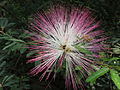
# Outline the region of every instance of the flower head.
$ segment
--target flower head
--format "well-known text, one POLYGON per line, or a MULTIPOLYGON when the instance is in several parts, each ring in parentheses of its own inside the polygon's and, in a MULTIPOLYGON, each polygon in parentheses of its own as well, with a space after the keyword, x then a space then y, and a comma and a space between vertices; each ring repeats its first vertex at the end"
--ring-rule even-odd
POLYGON ((66 8, 61 6, 57 6, 52 8, 47 12, 40 12, 36 13, 33 17, 33 21, 30 25, 30 29, 32 30, 31 34, 31 38, 34 42, 34 45, 30 45, 30 49, 37 52, 37 54, 34 58, 29 60, 28 62, 41 62, 37 66, 32 69, 30 73, 33 75, 35 75, 41 72, 44 73, 40 76, 40 80, 42 80, 45 76, 47 80, 52 72, 47 72, 50 71, 56 71, 59 67, 62 68, 64 62, 65 64, 66 77, 66 81, 65 83, 67 88, 70 89, 71 86, 76 90, 79 88, 80 81, 78 78, 78 74, 82 76, 84 76, 92 70, 93 70, 93 68, 91 64, 94 64, 95 60, 90 57, 96 56, 95 55, 105 49, 103 44, 101 43, 107 38, 102 37, 103 31, 101 30, 97 30, 98 26, 99 26, 99 22, 95 23, 95 18, 92 18, 89 10, 84 8, 79 8, 81 9, 69 7, 71 8, 66 8), (80 72, 76 71, 77 66, 78 67, 80 72))

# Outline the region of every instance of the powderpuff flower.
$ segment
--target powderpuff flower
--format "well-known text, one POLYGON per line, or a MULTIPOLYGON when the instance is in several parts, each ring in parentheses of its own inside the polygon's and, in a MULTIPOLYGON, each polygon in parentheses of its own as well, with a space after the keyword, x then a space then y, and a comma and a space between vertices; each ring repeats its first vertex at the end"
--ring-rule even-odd
POLYGON ((39 77, 41 81, 45 76, 46 80, 47 80, 51 74, 51 71, 53 71, 55 76, 58 69, 63 69, 63 63, 65 67, 65 74, 66 72, 65 79, 66 79, 65 84, 68 90, 72 87, 75 90, 76 90, 81 87, 80 83, 81 85, 80 79, 77 78, 79 77, 86 76, 92 70, 94 70, 92 65, 95 63, 96 59, 92 57, 97 56, 97 54, 102 51, 105 50, 104 45, 102 42, 106 39, 103 35, 103 31, 101 30, 97 30, 99 26, 99 22, 95 22, 95 18, 92 18, 91 13, 88 9, 84 8, 65 7, 59 6, 55 6, 48 10, 49 11, 44 11, 38 12, 34 15, 33 16, 33 20, 29 26, 31 31, 29 33, 31 34, 31 38, 34 42, 33 41, 33 45, 29 46, 30 50, 38 52, 37 53, 37 55, 33 58, 27 61, 30 63, 33 62, 39 62, 39 64, 32 69, 30 73, 30 74, 35 75, 36 75, 41 72, 43 74, 39 77))

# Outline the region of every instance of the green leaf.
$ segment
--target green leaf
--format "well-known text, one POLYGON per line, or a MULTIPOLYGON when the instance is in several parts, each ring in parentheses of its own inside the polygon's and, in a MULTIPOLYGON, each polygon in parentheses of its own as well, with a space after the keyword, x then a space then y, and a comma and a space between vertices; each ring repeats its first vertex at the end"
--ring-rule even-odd
POLYGON ((12 80, 10 81, 5 83, 4 86, 5 88, 7 86, 12 87, 14 83, 15 85, 16 81, 12 80))
POLYGON ((0 57, 0 61, 1 61, 7 56, 2 55, 0 57))
POLYGON ((5 76, 2 81, 2 86, 4 84, 9 76, 5 76))
POLYGON ((11 49, 12 51, 21 50, 21 47, 24 45, 21 43, 17 43, 13 46, 12 47, 11 49))
POLYGON ((0 26, 1 28, 5 28, 7 26, 8 22, 7 18, 0 18, 0 26))
POLYGON ((11 41, 20 42, 24 43, 24 41, 19 39, 11 38, 13 39, 8 39, 11 41))
POLYGON ((16 24, 14 23, 10 23, 6 26, 9 27, 10 27, 16 24))
POLYGON ((5 76, 2 82, 3 87, 5 83, 9 82, 9 80, 11 80, 14 76, 15 75, 11 75, 9 76, 5 76))
POLYGON ((29 79, 28 77, 24 77, 23 80, 25 83, 27 81, 28 83, 29 79))
POLYGON ((81 52, 87 54, 91 54, 93 53, 88 50, 84 48, 83 48, 79 45, 75 45, 73 46, 81 52))
MULTIPOLYGON (((0 86, 0 90, 3 90, 3 87, 0 86)), ((0 85, 1 85, 1 84, 0 83, 0 85)))
POLYGON ((120 49, 118 48, 113 48, 113 52, 116 54, 120 54, 120 49))
POLYGON ((23 87, 26 89, 30 89, 30 85, 28 84, 27 84, 23 87))
POLYGON ((109 68, 104 67, 95 72, 90 76, 86 79, 86 82, 93 82, 98 78, 103 75, 109 71, 109 68))
POLYGON ((0 18, 0 28, 4 29, 4 28, 13 26, 15 23, 8 23, 8 19, 6 18, 0 18))
POLYGON ((102 57, 106 57, 106 56, 105 52, 101 52, 98 54, 102 57))
POLYGON ((37 52, 34 51, 29 52, 26 56, 28 57, 31 56, 37 52))
POLYGON ((2 50, 4 50, 16 44, 16 42, 14 42, 4 47, 2 50))
POLYGON ((7 1, 2 0, 4 1, 0 1, 0 6, 2 6, 6 5, 7 1))
POLYGON ((120 78, 118 72, 115 70, 112 69, 110 70, 111 78, 116 86, 117 86, 118 89, 120 89, 120 78))
POLYGON ((81 70, 83 68, 80 66, 75 66, 75 70, 81 70))
POLYGON ((115 57, 111 58, 107 58, 103 60, 105 61, 110 61, 119 60, 120 58, 118 57, 115 57))
POLYGON ((36 61, 35 64, 35 66, 39 65, 41 62, 40 61, 36 61))
POLYGON ((0 76, 4 75, 5 71, 4 68, 1 72, 0 70, 0 76))
POLYGON ((2 68, 6 63, 6 61, 4 61, 0 64, 0 68, 2 68))
POLYGON ((20 53, 22 54, 28 49, 24 47, 23 47, 20 49, 20 53))

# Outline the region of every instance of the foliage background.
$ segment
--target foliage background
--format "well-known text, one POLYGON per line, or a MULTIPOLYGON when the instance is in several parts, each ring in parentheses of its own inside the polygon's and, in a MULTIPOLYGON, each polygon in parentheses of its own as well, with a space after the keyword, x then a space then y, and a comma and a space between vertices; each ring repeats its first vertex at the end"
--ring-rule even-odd
MULTIPOLYGON (((53 81, 48 85, 49 81, 45 81, 39 82, 38 77, 40 76, 31 77, 27 74, 30 69, 30 68, 34 66, 34 64, 26 64, 26 60, 28 60, 28 56, 30 56, 34 54, 35 53, 29 53, 29 50, 26 48, 29 43, 28 35, 24 31, 28 29, 27 25, 31 19, 32 20, 31 16, 38 10, 44 9, 45 10, 51 5, 55 3, 59 3, 76 5, 82 5, 90 9, 93 14, 96 18, 96 19, 101 21, 101 29, 105 31, 106 34, 109 38, 106 43, 109 44, 112 49, 111 51, 105 53, 104 56, 110 59, 105 62, 105 63, 113 66, 117 66, 116 72, 117 71, 119 76, 120 64, 120 0, 1 0, 0 3, 0 90, 52 90, 65 90, 64 82, 64 78, 62 74, 62 73, 57 76, 55 81, 53 81), (114 60, 109 60, 112 59, 114 60)), ((105 74, 98 78, 97 77, 96 83, 84 83, 86 90, 118 90, 116 86, 112 81, 110 77, 110 73, 105 73, 105 74)))

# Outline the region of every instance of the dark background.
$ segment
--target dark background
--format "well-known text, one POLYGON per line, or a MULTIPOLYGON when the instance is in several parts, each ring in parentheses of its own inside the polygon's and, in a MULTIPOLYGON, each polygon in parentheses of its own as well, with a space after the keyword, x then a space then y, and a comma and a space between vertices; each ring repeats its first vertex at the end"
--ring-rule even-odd
MULTIPOLYGON (((24 32, 28 29, 28 24, 32 19, 32 14, 33 14, 38 10, 48 10, 46 9, 50 7, 50 5, 59 4, 59 3, 64 5, 83 6, 87 8, 92 12, 94 17, 96 17, 96 20, 101 21, 101 29, 105 31, 106 36, 110 38, 107 40, 107 44, 108 44, 113 48, 120 43, 120 0, 0 0, 0 25, 4 25, 0 27, 0 79, 0 84, 3 88, 0 89, 7 90, 65 90, 63 73, 61 73, 57 75, 56 80, 53 80, 49 85, 50 80, 46 81, 43 80, 41 83, 39 80, 39 75, 35 76, 36 77, 31 77, 27 74, 32 67, 34 67, 34 64, 26 64, 26 62, 30 57, 28 59, 28 56, 32 55, 27 48, 21 48, 27 46, 24 42, 18 40, 22 40, 26 42, 29 42, 29 40, 24 32), (2 23, 7 23, 6 25, 2 23), (16 41, 15 37, 16 38, 18 39, 16 41)), ((105 75, 97 79, 96 84, 92 85, 88 83, 84 83, 86 90, 117 90, 116 87, 111 80, 108 74, 105 74, 105 75)), ((112 56, 116 56, 119 57, 120 53, 119 52, 119 48, 115 50, 117 51, 111 51, 112 56)), ((119 67, 120 63, 120 62, 116 62, 119 67)))

